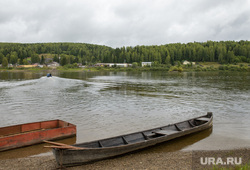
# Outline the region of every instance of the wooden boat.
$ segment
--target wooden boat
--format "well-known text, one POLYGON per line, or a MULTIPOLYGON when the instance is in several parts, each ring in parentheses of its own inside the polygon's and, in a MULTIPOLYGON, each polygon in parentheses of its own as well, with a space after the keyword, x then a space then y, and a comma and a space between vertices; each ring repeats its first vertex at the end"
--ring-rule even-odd
POLYGON ((34 144, 41 143, 45 140, 51 140, 60 139, 68 137, 75 136, 76 134, 76 126, 70 123, 60 120, 49 120, 51 121, 46 121, 30 123, 11 126, 5 127, 0 128, 0 151, 21 147, 34 144))
POLYGON ((213 116, 211 112, 208 112, 206 115, 188 120, 173 124, 165 126, 147 130, 129 134, 95 141, 78 144, 72 145, 68 145, 57 143, 51 143, 59 146, 47 146, 53 148, 53 153, 59 166, 71 166, 88 162, 93 161, 99 160, 112 157, 130 152, 154 145, 179 137, 200 131, 210 128, 212 125, 213 116))

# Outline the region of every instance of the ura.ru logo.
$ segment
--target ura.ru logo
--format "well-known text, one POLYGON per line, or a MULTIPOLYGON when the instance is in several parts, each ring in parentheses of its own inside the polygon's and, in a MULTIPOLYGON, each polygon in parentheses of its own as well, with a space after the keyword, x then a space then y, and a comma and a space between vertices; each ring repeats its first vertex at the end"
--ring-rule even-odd
POLYGON ((217 158, 213 157, 201 157, 200 160, 201 165, 241 165, 242 163, 242 159, 240 156, 239 158, 235 157, 228 157, 223 159, 220 157, 217 158))

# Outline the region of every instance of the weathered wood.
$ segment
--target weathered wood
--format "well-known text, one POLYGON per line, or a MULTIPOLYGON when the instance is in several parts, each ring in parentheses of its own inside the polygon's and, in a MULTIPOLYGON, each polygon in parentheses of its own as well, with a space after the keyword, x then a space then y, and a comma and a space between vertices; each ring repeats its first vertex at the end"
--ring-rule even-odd
POLYGON ((85 149, 83 148, 76 147, 62 143, 55 142, 49 141, 44 140, 43 142, 51 144, 54 144, 51 146, 43 146, 46 147, 56 148, 69 149, 78 149, 76 150, 81 149, 85 149), (56 145, 58 146, 53 146, 56 145))
POLYGON ((53 148, 66 149, 72 149, 79 150, 83 150, 84 148, 75 147, 70 145, 64 145, 58 146, 52 145, 50 146, 43 146, 46 148, 53 148))
POLYGON ((67 144, 59 143, 60 142, 55 142, 44 140, 43 141, 43 142, 56 145, 61 146, 67 146, 67 144))
POLYGON ((172 130, 158 130, 160 131, 156 131, 152 133, 163 135, 170 135, 176 133, 178 133, 178 131, 172 130))
POLYGON ((104 147, 101 142, 102 141, 98 141, 98 143, 100 147, 104 147))
POLYGON ((190 121, 187 122, 193 127, 196 126, 190 121))
POLYGON ((203 121, 209 121, 211 119, 203 117, 202 118, 198 118, 194 120, 203 121))
POLYGON ((61 139, 74 136, 76 135, 76 126, 67 122, 60 120, 51 120, 47 121, 29 123, 5 127, 0 128, 0 151, 2 151, 21 147, 35 144, 44 142, 42 141, 45 140, 52 140, 61 139))
POLYGON ((129 144, 126 139, 122 136, 122 138, 125 144, 129 144))
POLYGON ((58 165, 69 166, 108 158, 123 154, 151 146, 170 140, 193 133, 201 131, 212 127, 213 116, 212 113, 207 113, 207 115, 202 116, 191 119, 177 123, 164 126, 156 128, 124 135, 114 137, 85 143, 76 144, 72 147, 77 147, 77 149, 71 148, 66 148, 69 146, 57 146, 51 147, 57 161, 58 165), (198 123, 194 122, 197 120, 207 120, 205 121, 197 121, 198 123), (79 148, 84 148, 82 149, 78 149, 79 148))
POLYGON ((177 124, 175 124, 175 126, 178 131, 182 131, 183 130, 179 128, 177 124))

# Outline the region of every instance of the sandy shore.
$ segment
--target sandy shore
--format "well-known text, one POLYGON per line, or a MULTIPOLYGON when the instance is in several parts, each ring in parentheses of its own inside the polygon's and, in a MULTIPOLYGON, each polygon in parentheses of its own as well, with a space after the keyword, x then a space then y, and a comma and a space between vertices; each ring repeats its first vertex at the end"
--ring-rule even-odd
MULTIPOLYGON (((109 159, 104 160, 79 166, 65 168, 70 170, 87 169, 145 169, 181 169, 191 169, 192 156, 192 152, 171 152, 169 153, 165 153, 143 154, 129 154, 115 158, 109 159)), ((52 154, 49 156, 33 157, 23 158, 4 160, 0 160, 1 170, 12 169, 18 169, 23 170, 32 169, 51 169, 51 170, 55 169, 60 168, 57 164, 52 154)))
MULTIPOLYGON (((150 169, 192 169, 209 168, 199 163, 200 157, 209 157, 213 156, 216 157, 220 157, 225 160, 227 157, 242 158, 242 165, 244 165, 250 161, 250 149, 236 149, 238 150, 222 151, 184 151, 156 153, 147 153, 139 152, 113 158, 83 165, 79 166, 64 168, 65 169, 73 170, 88 169, 150 169)), ((53 154, 48 156, 41 156, 22 158, 14 159, 0 160, 1 170, 19 169, 21 170, 34 169, 45 169, 51 170, 60 168, 57 164, 55 160, 53 154)))

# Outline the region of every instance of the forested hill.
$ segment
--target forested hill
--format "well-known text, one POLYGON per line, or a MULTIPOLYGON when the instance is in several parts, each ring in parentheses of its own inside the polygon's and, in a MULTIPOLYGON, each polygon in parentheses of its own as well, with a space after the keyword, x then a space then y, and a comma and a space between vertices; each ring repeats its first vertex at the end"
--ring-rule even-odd
POLYGON ((237 42, 233 41, 223 41, 217 42, 213 41, 201 42, 203 43, 197 42, 184 44, 178 43, 155 46, 142 46, 114 48, 105 46, 81 43, 35 43, 31 44, 11 43, 0 43, 0 65, 5 60, 12 64, 25 64, 29 61, 32 63, 44 63, 46 58, 50 57, 55 61, 59 61, 62 65, 75 63, 92 64, 99 62, 106 63, 121 63, 125 62, 127 63, 152 61, 159 64, 173 64, 177 61, 181 61, 185 60, 199 62, 203 61, 210 62, 229 63, 250 62, 250 41, 241 41, 237 42))

